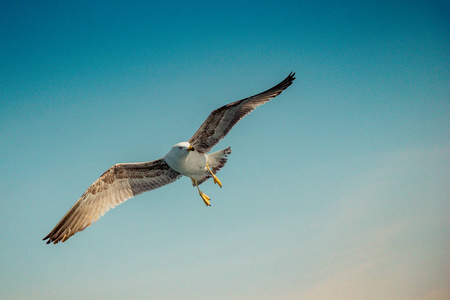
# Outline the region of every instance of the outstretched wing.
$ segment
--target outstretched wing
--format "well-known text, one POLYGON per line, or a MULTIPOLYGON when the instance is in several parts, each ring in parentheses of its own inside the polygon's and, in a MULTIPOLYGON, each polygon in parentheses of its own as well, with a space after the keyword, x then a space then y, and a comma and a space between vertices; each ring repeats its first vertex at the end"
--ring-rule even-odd
POLYGON ((188 142, 195 148, 195 150, 201 153, 206 153, 224 137, 236 123, 252 111, 257 107, 271 100, 292 84, 295 73, 290 73, 281 83, 266 91, 251 97, 225 105, 213 111, 195 133, 188 142))
POLYGON ((52 243, 65 242, 69 237, 91 225, 107 212, 108 210, 137 195, 160 187, 170 183, 181 177, 179 173, 172 169, 161 159, 149 162, 122 164, 116 164, 108 170, 98 179, 93 183, 74 205, 59 222, 55 227, 44 239, 48 239, 47 244, 52 243))

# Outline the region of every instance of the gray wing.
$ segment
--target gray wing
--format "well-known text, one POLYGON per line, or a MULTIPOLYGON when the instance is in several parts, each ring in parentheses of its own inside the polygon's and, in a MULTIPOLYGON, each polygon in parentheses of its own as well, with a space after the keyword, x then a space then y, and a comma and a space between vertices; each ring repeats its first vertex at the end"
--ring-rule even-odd
POLYGON ((213 111, 195 133, 188 142, 195 148, 195 150, 201 153, 206 153, 226 135, 236 123, 252 111, 257 107, 271 100, 292 84, 295 73, 290 73, 282 82, 270 89, 254 96, 225 105, 213 111))
POLYGON ((152 190, 168 184, 176 180, 182 176, 179 173, 172 169, 161 159, 149 162, 124 164, 116 164, 108 170, 98 179, 93 183, 59 222, 55 227, 43 240, 48 240, 46 244, 53 243, 63 242, 76 233, 83 230, 94 223, 110 209, 135 196, 144 192, 152 190))

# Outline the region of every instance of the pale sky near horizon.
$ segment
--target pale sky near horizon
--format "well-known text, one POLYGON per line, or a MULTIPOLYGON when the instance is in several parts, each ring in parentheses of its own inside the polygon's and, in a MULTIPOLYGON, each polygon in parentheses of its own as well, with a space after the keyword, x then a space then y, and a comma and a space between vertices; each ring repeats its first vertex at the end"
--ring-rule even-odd
POLYGON ((446 1, 197 1, 107 1, 18 1, 2 1, 0 16, 0 299, 440 299, 450 299, 450 181, 450 3, 446 1), (269 89, 293 71, 298 79, 286 91, 242 120, 213 150, 233 147, 227 165, 217 174, 223 183, 222 190, 208 180, 201 187, 212 199, 212 207, 207 208, 187 178, 127 201, 108 213, 88 229, 57 245, 46 245, 42 239, 92 183, 114 163, 147 161, 160 158, 177 142, 188 140, 213 109, 269 89))

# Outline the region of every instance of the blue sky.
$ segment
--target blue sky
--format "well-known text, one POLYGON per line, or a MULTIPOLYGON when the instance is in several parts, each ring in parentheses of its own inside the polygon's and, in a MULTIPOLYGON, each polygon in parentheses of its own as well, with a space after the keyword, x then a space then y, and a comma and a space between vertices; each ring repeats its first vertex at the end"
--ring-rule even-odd
POLYGON ((450 4, 446 1, 240 1, 164 1, 76 1, 2 1, 0 13, 0 240, 0 298, 5 299, 339 299, 450 299, 449 241, 450 79, 450 4), (225 168, 218 174, 224 185, 222 189, 208 181, 201 187, 212 199, 212 207, 208 209, 185 177, 173 184, 129 200, 62 245, 47 245, 41 240, 92 183, 114 163, 147 161, 160 158, 177 142, 188 140, 213 109, 271 88, 292 71, 297 72, 296 81, 283 94, 243 119, 215 149, 232 146, 233 152, 225 168))

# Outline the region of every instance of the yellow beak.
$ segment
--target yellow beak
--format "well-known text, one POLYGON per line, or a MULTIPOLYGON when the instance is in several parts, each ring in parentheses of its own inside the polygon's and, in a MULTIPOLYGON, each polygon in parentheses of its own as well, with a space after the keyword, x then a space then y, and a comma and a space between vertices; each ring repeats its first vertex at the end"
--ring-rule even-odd
POLYGON ((195 151, 194 147, 191 146, 186 149, 188 151, 195 151))

